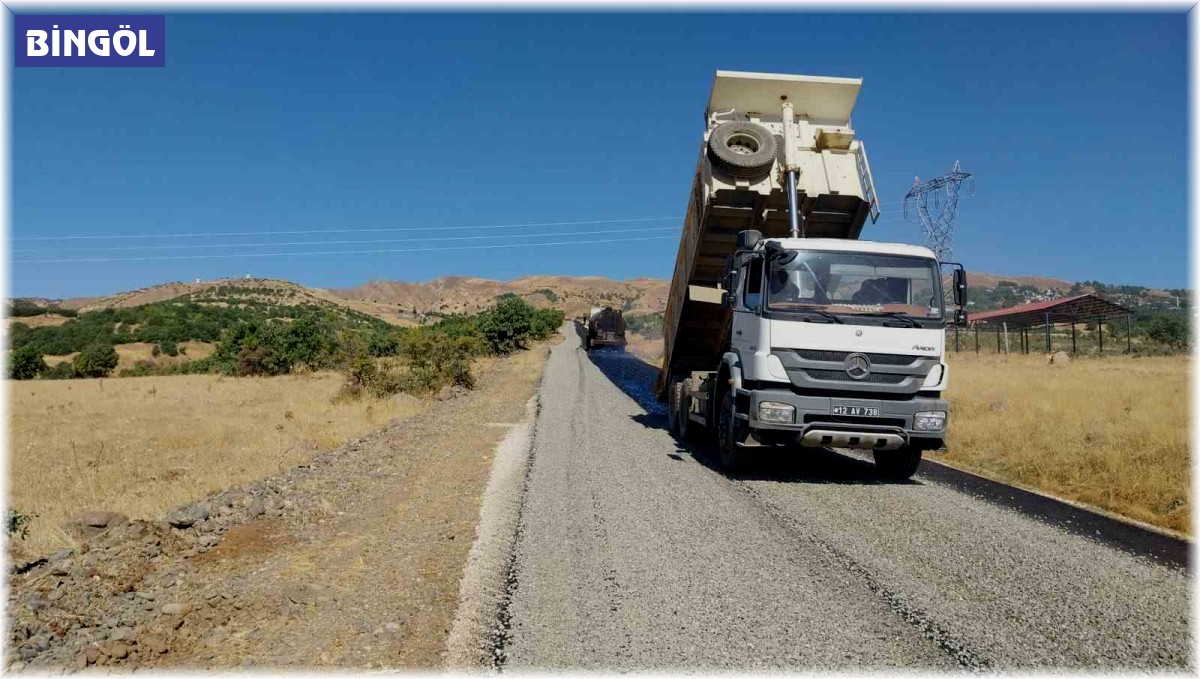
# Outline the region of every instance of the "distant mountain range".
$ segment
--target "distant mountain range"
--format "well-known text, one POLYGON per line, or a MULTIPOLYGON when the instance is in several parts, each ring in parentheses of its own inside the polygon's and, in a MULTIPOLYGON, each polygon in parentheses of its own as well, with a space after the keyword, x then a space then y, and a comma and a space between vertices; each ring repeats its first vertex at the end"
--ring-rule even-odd
MULTIPOLYGON (((279 304, 333 304, 347 307, 396 324, 409 325, 440 315, 475 312, 490 306, 499 295, 514 294, 537 306, 557 306, 571 317, 586 313, 591 307, 608 305, 624 309, 631 316, 659 313, 665 309, 669 287, 667 279, 639 278, 620 281, 596 276, 528 276, 510 281, 455 276, 443 277, 422 283, 374 280, 356 287, 336 289, 311 288, 288 281, 234 278, 194 283, 173 282, 106 296, 63 299, 23 298, 27 302, 51 309, 60 308, 80 312, 110 308, 124 308, 175 299, 226 304, 242 299, 279 304)), ((1092 291, 1131 308, 1168 309, 1188 306, 1187 290, 1163 290, 1134 286, 1114 286, 1092 281, 1077 283, 1040 276, 1005 276, 974 272, 969 275, 971 309, 980 311, 1092 291)))

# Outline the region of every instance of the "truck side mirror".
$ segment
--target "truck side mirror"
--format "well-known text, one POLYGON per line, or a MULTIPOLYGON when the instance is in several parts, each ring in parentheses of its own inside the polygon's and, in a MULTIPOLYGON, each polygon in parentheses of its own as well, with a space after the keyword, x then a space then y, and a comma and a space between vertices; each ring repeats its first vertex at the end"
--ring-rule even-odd
POLYGON ((967 277, 964 269, 958 268, 953 271, 953 299, 956 306, 961 308, 965 306, 967 301, 967 277))
POLYGON ((736 246, 738 251, 752 250, 762 237, 761 232, 756 230, 743 230, 738 233, 736 246))

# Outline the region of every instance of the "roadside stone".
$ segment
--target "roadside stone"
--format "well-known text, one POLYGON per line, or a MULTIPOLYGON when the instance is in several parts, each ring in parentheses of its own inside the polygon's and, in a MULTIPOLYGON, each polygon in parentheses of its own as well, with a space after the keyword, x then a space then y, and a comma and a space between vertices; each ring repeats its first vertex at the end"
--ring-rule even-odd
POLYGON ((146 634, 139 638, 139 646, 145 653, 156 654, 164 654, 168 652, 169 647, 165 639, 159 634, 146 634))
POLYGON ((43 610, 48 607, 47 601, 36 592, 31 592, 25 595, 25 606, 31 611, 38 611, 43 610))
POLYGON ((220 536, 213 534, 206 534, 199 539, 197 544, 201 547, 207 549, 216 546, 221 540, 220 536))
POLYGON ((70 535, 78 539, 89 539, 119 525, 128 523, 128 517, 120 513, 96 510, 85 512, 70 519, 62 524, 62 528, 70 535))
POLYGON ((94 664, 98 661, 102 654, 100 648, 95 645, 90 645, 84 650, 83 654, 88 665, 94 664))
POLYGON ((1063 367, 1070 363, 1070 358, 1068 353, 1064 351, 1057 351, 1050 355, 1049 363, 1056 366, 1063 367))
POLYGON ((118 627, 110 634, 109 639, 111 641, 118 641, 131 642, 136 639, 136 633, 131 627, 118 627))
POLYGON ((197 503, 195 504, 173 510, 167 515, 167 521, 172 527, 181 529, 190 527, 208 518, 211 513, 207 505, 203 503, 197 503))
POLYGON ((183 602, 173 603, 164 605, 161 609, 161 612, 166 615, 182 617, 185 616, 192 611, 192 607, 189 603, 183 602))
POLYGON ((129 654, 129 645, 121 641, 112 641, 107 646, 108 654, 112 657, 118 659, 125 659, 129 654))
POLYGON ((435 400, 442 401, 450 400, 454 398, 458 395, 451 386, 448 385, 441 388, 434 397, 435 400))

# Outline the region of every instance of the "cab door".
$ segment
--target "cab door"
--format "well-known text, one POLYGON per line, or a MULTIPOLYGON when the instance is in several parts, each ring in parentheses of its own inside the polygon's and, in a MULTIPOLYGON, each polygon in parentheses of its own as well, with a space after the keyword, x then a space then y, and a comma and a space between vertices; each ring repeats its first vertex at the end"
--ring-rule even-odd
POLYGON ((746 362, 763 344, 760 316, 762 306, 765 302, 765 292, 763 284, 763 258, 756 256, 745 259, 739 271, 739 287, 736 304, 733 309, 731 348, 746 362))

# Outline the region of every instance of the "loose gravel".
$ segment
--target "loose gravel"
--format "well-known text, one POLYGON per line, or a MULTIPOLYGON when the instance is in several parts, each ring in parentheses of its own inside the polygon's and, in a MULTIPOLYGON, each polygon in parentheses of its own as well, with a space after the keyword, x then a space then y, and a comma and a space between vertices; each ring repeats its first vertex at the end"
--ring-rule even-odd
POLYGON ((515 669, 698 670, 992 669, 1185 670, 1191 667, 1187 575, 923 479, 894 484, 879 477, 870 463, 828 451, 771 455, 747 473, 732 478, 716 470, 711 450, 679 443, 665 431, 665 414, 649 393, 655 370, 626 354, 583 351, 573 336, 553 350, 543 382, 528 485, 513 562, 515 590, 507 607, 502 666, 515 669))

